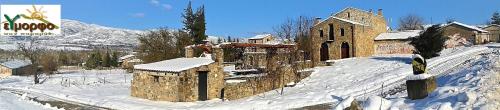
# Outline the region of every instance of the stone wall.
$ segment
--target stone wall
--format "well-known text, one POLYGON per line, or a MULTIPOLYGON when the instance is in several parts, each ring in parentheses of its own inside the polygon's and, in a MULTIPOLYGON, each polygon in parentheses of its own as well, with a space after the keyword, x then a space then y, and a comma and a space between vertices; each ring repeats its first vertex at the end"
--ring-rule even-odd
POLYGON ((12 69, 5 67, 0 65, 0 77, 2 77, 11 76, 12 74, 12 69))
POLYGON ((467 41, 476 44, 480 44, 482 43, 484 39, 481 39, 486 36, 481 34, 473 30, 466 28, 465 27, 454 24, 450 25, 449 25, 443 28, 443 35, 448 37, 453 36, 457 34, 462 37, 466 38, 467 41))
POLYGON ((489 40, 492 42, 500 42, 500 26, 492 25, 494 26, 489 26, 483 29, 489 32, 488 37, 489 35, 489 40))
POLYGON ((414 47, 408 43, 411 41, 405 40, 378 40, 376 41, 375 42, 375 54, 412 54, 414 50, 414 47))
POLYGON ((387 28, 385 18, 380 14, 374 14, 370 12, 354 8, 347 8, 342 11, 333 15, 336 17, 353 21, 357 22, 362 24, 356 24, 333 18, 332 17, 328 18, 322 22, 316 22, 315 26, 311 30, 311 38, 313 43, 311 57, 313 62, 315 66, 320 65, 321 61, 320 62, 321 54, 320 49, 323 44, 328 44, 328 55, 330 60, 341 59, 341 49, 342 43, 347 43, 349 46, 349 57, 364 57, 373 55, 375 53, 374 42, 374 38, 381 33, 387 32, 387 28), (330 32, 329 27, 330 23, 334 28, 333 33, 335 39, 330 39, 329 36, 330 32), (344 36, 341 35, 341 29, 345 30, 344 31, 344 36), (323 33, 323 37, 320 36, 320 29, 323 33))
POLYGON ((284 66, 278 71, 282 71, 277 74, 268 74, 264 76, 259 77, 255 77, 241 78, 242 80, 246 80, 246 82, 234 83, 226 83, 226 85, 224 89, 224 98, 230 100, 238 99, 256 95, 273 90, 282 88, 283 87, 287 84, 291 82, 297 82, 309 76, 313 72, 311 71, 305 71, 294 73, 296 72, 291 72, 294 70, 289 66, 284 66), (282 73, 284 74, 279 74, 282 73))
POLYGON ((252 68, 256 68, 265 67, 267 64, 266 57, 266 53, 264 52, 247 52, 243 53, 243 63, 241 68, 249 69, 252 68))
POLYGON ((141 70, 135 70, 131 87, 131 95, 135 97, 146 98, 144 99, 178 102, 189 102, 198 100, 198 75, 199 71, 207 71, 207 93, 208 99, 214 99, 220 97, 221 90, 224 86, 224 76, 223 71, 221 65, 220 67, 217 63, 213 63, 208 65, 198 67, 176 73, 168 72, 147 71, 141 70))

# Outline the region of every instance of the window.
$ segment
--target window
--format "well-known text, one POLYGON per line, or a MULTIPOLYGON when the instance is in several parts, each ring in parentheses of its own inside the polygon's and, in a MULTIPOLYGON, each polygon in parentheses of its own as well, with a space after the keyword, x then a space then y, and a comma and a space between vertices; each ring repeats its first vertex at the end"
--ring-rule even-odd
POLYGON ((319 30, 319 33, 320 37, 323 37, 323 30, 319 30))
POLYGON ((350 12, 348 12, 347 15, 347 16, 350 20, 351 17, 350 12))
POLYGON ((154 82, 158 83, 159 81, 159 76, 153 76, 154 78, 154 82))
POLYGON ((341 28, 341 36, 344 36, 344 28, 341 28))
POLYGON ((334 29, 333 24, 329 24, 329 40, 334 40, 334 29))

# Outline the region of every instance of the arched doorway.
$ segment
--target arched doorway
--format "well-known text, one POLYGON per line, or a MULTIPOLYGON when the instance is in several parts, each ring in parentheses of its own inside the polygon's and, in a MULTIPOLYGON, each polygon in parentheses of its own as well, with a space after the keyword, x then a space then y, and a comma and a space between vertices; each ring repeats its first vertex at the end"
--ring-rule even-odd
POLYGON ((342 60, 344 58, 349 58, 350 54, 349 56, 349 46, 347 42, 343 42, 341 45, 341 56, 342 60))
POLYGON ((323 43, 321 44, 320 53, 320 61, 324 61, 329 60, 328 43, 327 45, 327 43, 323 43))

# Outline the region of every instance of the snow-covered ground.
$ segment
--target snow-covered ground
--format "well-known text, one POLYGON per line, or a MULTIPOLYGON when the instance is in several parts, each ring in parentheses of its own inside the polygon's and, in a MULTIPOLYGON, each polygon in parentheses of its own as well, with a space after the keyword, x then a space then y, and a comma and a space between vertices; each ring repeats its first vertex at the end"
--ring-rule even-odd
MULTIPOLYGON (((31 93, 49 95, 60 99, 115 109, 128 109, 132 110, 145 109, 215 109, 219 110, 232 109, 287 109, 326 103, 336 103, 346 97, 351 96, 359 100, 370 96, 379 95, 381 91, 388 91, 390 88, 399 86, 403 82, 406 76, 411 74, 410 55, 379 55, 371 57, 364 57, 339 60, 332 66, 318 67, 314 69, 315 71, 311 76, 298 83, 295 87, 288 87, 284 89, 283 95, 281 95, 279 90, 271 91, 247 98, 229 101, 213 100, 198 102, 177 102, 151 101, 130 96, 130 83, 132 76, 119 69, 113 70, 70 70, 60 71, 65 74, 56 74, 45 80, 43 84, 33 85, 31 77, 16 76, 0 79, 0 89, 4 89, 20 91, 31 93)), ((473 69, 474 68, 482 68, 482 65, 460 65, 466 62, 483 55, 492 51, 484 45, 470 47, 461 47, 444 50, 441 56, 429 60, 429 72, 435 73, 465 74, 469 72, 461 72, 463 68, 473 69), (451 71, 457 71, 457 73, 449 72, 451 71)), ((394 95, 390 101, 405 107, 419 109, 420 106, 428 107, 432 107, 426 104, 418 104, 413 106, 402 96, 394 95)), ((485 57, 484 59, 495 58, 493 57, 485 57)), ((468 77, 480 76, 482 75, 473 75, 468 77)), ((436 106, 441 101, 437 101, 436 106)), ((456 107, 454 103, 451 106, 456 107)))
POLYGON ((488 51, 480 55, 472 56, 471 59, 449 71, 437 78, 438 88, 425 99, 415 100, 406 99, 407 95, 406 91, 400 93, 396 95, 388 97, 390 103, 392 103, 391 107, 401 109, 440 109, 444 108, 459 109, 473 109, 488 110, 499 109, 500 105, 500 97, 498 96, 500 92, 500 58, 499 60, 500 52, 500 45, 493 48, 488 51))
POLYGON ((0 91, 0 110, 47 110, 58 109, 56 108, 51 106, 47 104, 48 105, 43 105, 41 104, 26 98, 26 96, 13 94, 13 93, 2 91, 0 91))

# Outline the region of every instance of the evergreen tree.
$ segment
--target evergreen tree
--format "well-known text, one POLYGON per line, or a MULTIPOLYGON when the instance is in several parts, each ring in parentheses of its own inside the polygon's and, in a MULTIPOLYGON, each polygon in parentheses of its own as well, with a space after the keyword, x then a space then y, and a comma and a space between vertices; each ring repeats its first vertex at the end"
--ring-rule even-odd
POLYGON ((500 25, 500 13, 498 12, 494 12, 491 19, 491 21, 492 19, 491 24, 495 24, 500 25))
POLYGON ((448 38, 444 36, 442 30, 441 30, 439 25, 433 25, 427 29, 422 33, 418 36, 414 37, 409 40, 411 40, 410 44, 416 48, 415 53, 418 54, 422 55, 422 56, 427 59, 438 56, 440 55, 438 53, 442 50, 443 50, 445 43, 448 38))
POLYGON ((218 36, 217 43, 217 44, 221 44, 222 43, 222 39, 219 37, 218 36))
POLYGON ((101 54, 99 50, 97 50, 95 54, 96 54, 94 57, 95 60, 96 58, 96 66, 98 67, 102 66, 102 61, 101 54))
POLYGON ((236 38, 236 42, 239 43, 239 38, 236 38))
POLYGON ((191 1, 190 0, 186 9, 184 9, 184 14, 183 12, 182 17, 185 19, 183 20, 184 28, 183 28, 187 33, 188 31, 189 35, 194 35, 194 30, 193 30, 195 22, 195 16, 192 9, 191 5, 191 1))
POLYGON ((59 64, 64 65, 69 65, 69 59, 67 55, 62 51, 60 51, 58 55, 58 60, 59 64))
POLYGON ((195 44, 201 44, 207 37, 206 33, 205 35, 206 28, 205 15, 204 6, 201 6, 201 7, 197 9, 196 13, 193 13, 193 8, 192 10, 191 2, 189 2, 187 7, 182 15, 183 19, 184 17, 183 23, 184 25, 184 29, 193 40, 191 41, 195 44))
POLYGON ((231 37, 232 36, 228 36, 227 41, 228 42, 232 42, 231 37))
POLYGON ((111 59, 111 60, 110 63, 111 61, 110 66, 117 67, 118 67, 118 52, 114 51, 116 52, 113 52, 111 56, 112 56, 111 59))
POLYGON ((195 29, 194 36, 194 40, 195 44, 199 44, 203 43, 203 39, 204 41, 207 37, 206 33, 205 35, 206 28, 205 15, 204 6, 201 6, 197 11, 195 14, 194 29, 195 29))
POLYGON ((91 53, 85 63, 85 67, 88 69, 93 69, 97 67, 98 66, 98 62, 96 57, 98 57, 96 53, 91 53))
POLYGON ((102 55, 102 66, 105 67, 110 67, 111 63, 111 58, 109 52, 106 52, 106 53, 102 55))

